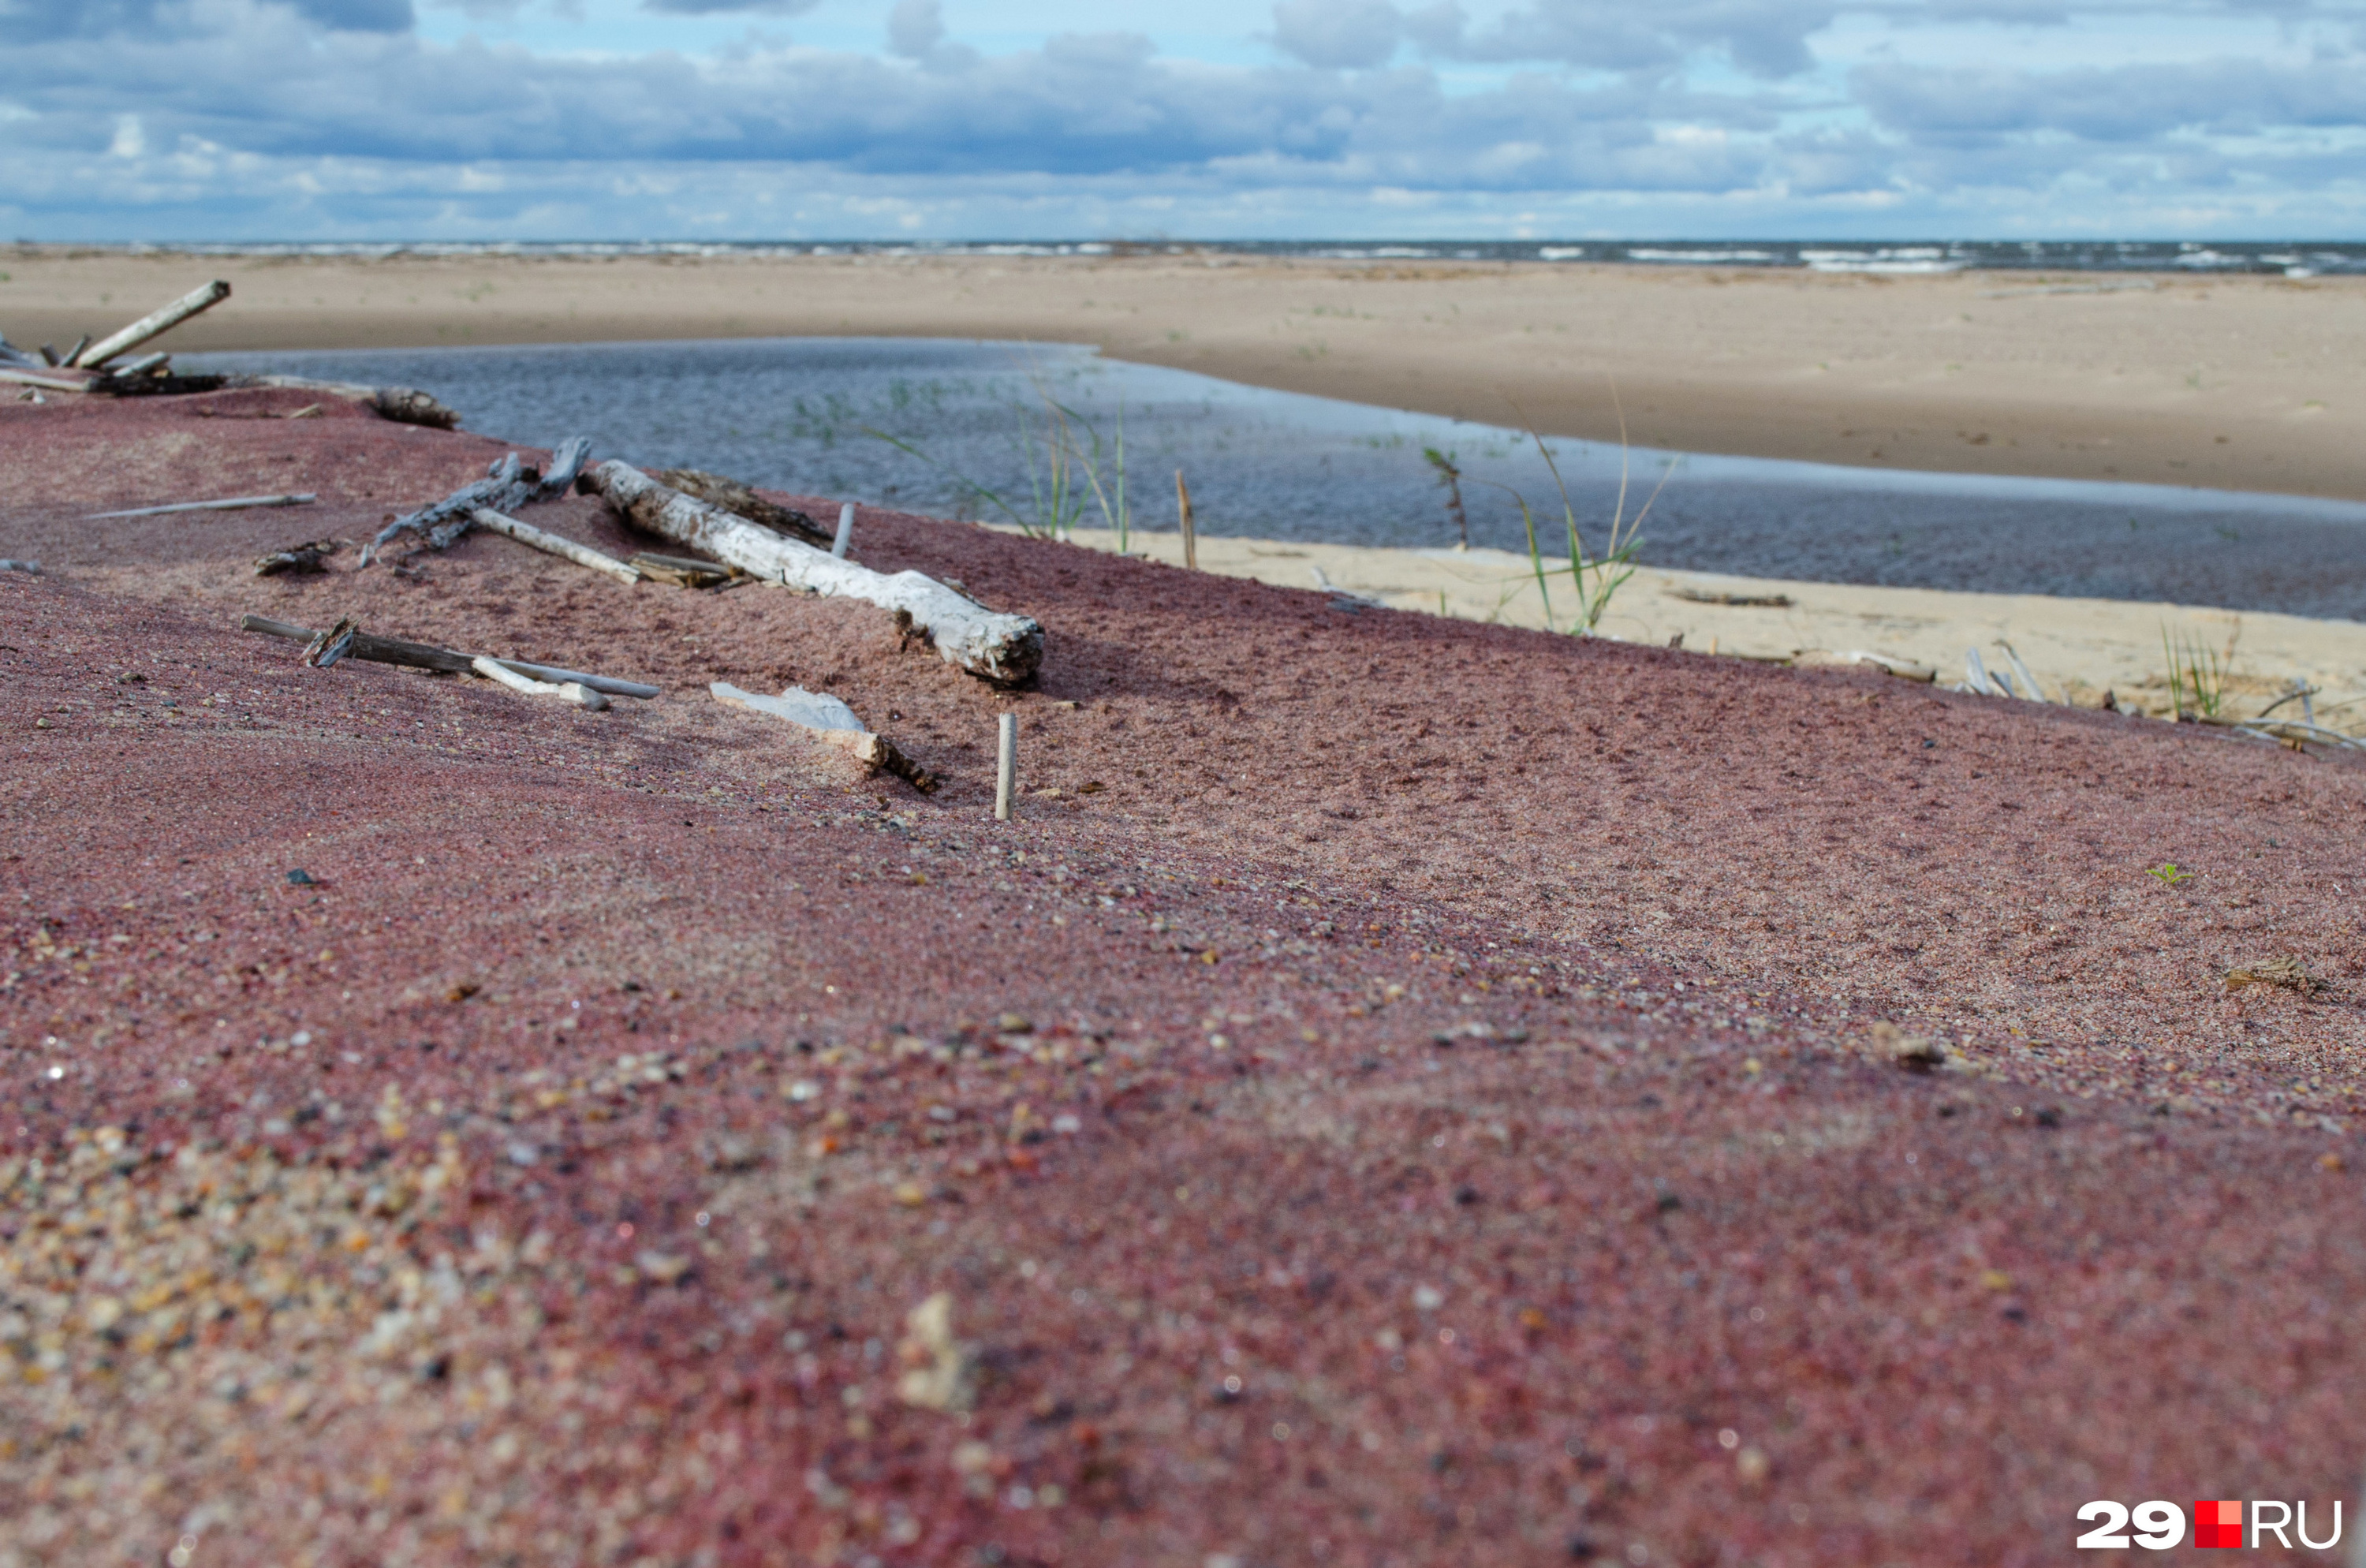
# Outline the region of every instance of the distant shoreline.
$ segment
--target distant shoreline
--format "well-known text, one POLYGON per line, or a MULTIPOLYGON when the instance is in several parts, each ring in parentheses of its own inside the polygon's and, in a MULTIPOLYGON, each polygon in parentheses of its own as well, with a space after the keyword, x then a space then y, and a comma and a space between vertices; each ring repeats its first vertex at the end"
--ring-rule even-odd
POLYGON ((233 282, 233 299, 174 334, 171 348, 256 350, 835 335, 989 338, 1087 343, 1117 358, 1189 369, 1234 381, 1594 440, 1639 446, 1876 468, 2126 481, 2366 499, 2366 276, 2154 274, 2067 276, 2057 289, 2017 270, 1905 276, 1735 266, 1283 257, 1217 254, 1099 255, 395 254, 377 259, 39 246, 0 252, 0 331, 28 345, 109 330, 211 274, 233 282))

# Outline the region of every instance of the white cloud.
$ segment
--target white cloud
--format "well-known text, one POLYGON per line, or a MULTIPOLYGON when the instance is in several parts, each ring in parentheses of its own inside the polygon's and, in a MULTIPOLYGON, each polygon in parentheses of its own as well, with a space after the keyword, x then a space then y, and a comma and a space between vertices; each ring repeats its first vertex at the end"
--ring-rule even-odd
MULTIPOLYGON (((817 50, 747 31, 713 53, 582 49, 563 58, 518 45, 430 41, 409 27, 407 0, 0 0, 0 118, 10 125, 0 203, 21 231, 81 236, 503 233, 727 232, 734 223, 795 224, 806 234, 1187 233, 1595 232, 1935 231, 2159 231, 2169 215, 2227 233, 2353 230, 2366 203, 2366 102, 2353 36, 2360 0, 2260 8, 2178 0, 2140 15, 2005 0, 1918 0, 1842 13, 1839 0, 1675 0, 1650 11, 1606 0, 1519 0, 1475 19, 1453 4, 1280 0, 1265 65, 1163 55, 1144 33, 1054 34, 989 54, 951 39, 940 0, 895 0, 873 51, 817 50)), ((671 13, 809 12, 815 0, 629 0, 671 13)), ((493 14, 506 0, 437 0, 493 14)))

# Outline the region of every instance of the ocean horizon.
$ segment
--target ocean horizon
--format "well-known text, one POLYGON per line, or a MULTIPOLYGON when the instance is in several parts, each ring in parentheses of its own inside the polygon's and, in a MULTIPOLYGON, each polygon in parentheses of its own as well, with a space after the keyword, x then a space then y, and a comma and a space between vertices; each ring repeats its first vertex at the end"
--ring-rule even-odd
POLYGON ((864 256, 1189 256, 1380 261, 1630 265, 1652 267, 1718 266, 1903 276, 1977 271, 2282 276, 2294 277, 2366 274, 2366 242, 2087 240, 2077 241, 1597 240, 1183 241, 1163 240, 827 241, 598 240, 491 241, 432 240, 96 242, 21 241, 22 245, 193 255, 363 257, 511 255, 563 257, 648 255, 713 257, 864 256))

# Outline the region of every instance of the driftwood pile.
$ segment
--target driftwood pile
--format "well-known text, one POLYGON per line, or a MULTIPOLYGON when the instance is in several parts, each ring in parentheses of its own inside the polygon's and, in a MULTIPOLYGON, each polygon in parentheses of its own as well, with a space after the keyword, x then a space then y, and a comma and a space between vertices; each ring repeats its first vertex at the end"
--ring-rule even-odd
POLYGON ((0 384, 22 386, 24 400, 44 401, 48 392, 118 395, 185 394, 238 388, 281 387, 314 391, 366 405, 387 419, 442 428, 456 426, 459 415, 427 393, 411 389, 365 387, 288 377, 175 373, 169 353, 152 353, 126 360, 122 356, 231 297, 231 284, 216 279, 96 342, 86 336, 62 354, 47 344, 32 354, 15 347, 0 335, 0 384))

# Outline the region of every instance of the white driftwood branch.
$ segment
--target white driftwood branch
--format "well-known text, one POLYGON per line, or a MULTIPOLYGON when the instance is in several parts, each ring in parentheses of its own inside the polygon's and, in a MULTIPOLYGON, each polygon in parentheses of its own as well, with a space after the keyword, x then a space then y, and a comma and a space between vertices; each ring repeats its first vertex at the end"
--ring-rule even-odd
POLYGON ((367 567, 380 549, 403 531, 420 535, 428 547, 442 551, 476 526, 475 513, 483 508, 504 514, 525 503, 563 494, 573 486, 591 448, 589 437, 573 437, 558 444, 547 472, 527 466, 515 450, 490 466, 487 478, 466 486, 439 502, 390 522, 363 548, 360 564, 367 567))
POLYGON ((986 680, 1008 685, 1033 676, 1042 659, 1042 629, 1030 617, 996 613, 919 571, 883 574, 770 531, 748 520, 662 486, 631 466, 612 459, 585 473, 583 486, 596 491, 627 522, 760 577, 819 594, 858 598, 887 610, 907 612, 914 627, 930 635, 944 660, 986 680))
POLYGON ((226 511, 288 507, 312 503, 318 500, 316 492, 303 492, 279 495, 238 497, 209 501, 174 503, 88 515, 84 520, 118 519, 206 511, 226 511))
POLYGON ((11 362, 0 367, 0 382, 28 386, 42 389, 81 392, 88 389, 96 378, 69 370, 40 367, 36 361, 31 367, 11 362))
POLYGON ((231 284, 217 280, 155 311, 69 358, 68 365, 93 368, 159 335, 231 296, 231 284))
POLYGON ((577 683, 597 692, 648 700, 662 694, 659 687, 511 659, 495 660, 510 670, 532 678, 560 684, 577 683))
POLYGON ((630 586, 641 581, 641 572, 633 566, 580 544, 485 508, 478 508, 471 513, 478 525, 541 551, 609 575, 630 586))
POLYGON ((871 772, 884 771, 906 780, 922 794, 932 794, 941 782, 906 755, 884 737, 868 730, 841 699, 793 686, 777 697, 749 693, 727 682, 711 682, 709 692, 718 702, 782 718, 806 730, 816 739, 848 752, 871 772))
POLYGON ((556 696, 590 710, 604 710, 610 705, 605 696, 579 682, 551 682, 519 674, 494 660, 480 656, 472 660, 472 667, 476 672, 524 694, 556 696))

